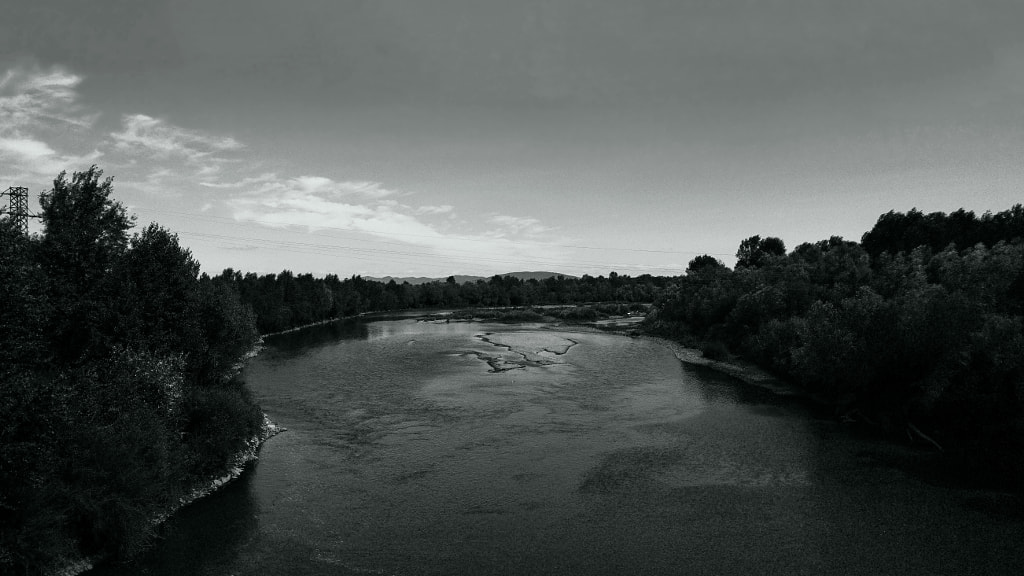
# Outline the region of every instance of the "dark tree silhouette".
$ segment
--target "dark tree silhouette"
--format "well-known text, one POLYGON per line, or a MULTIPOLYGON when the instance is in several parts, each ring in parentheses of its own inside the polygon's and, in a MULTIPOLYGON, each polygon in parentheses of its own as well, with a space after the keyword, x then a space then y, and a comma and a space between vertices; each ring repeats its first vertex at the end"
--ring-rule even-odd
POLYGON ((741 241, 736 255, 737 259, 737 267, 758 267, 767 263, 770 258, 784 256, 786 252, 784 241, 776 237, 769 237, 762 239, 758 234, 741 241))

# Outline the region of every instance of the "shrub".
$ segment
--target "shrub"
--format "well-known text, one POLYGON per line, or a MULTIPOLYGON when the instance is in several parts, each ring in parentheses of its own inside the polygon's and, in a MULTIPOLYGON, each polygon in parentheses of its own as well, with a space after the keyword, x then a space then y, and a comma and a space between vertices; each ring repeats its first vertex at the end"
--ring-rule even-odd
POLYGON ((262 412, 252 399, 249 391, 240 380, 233 380, 225 384, 193 390, 186 402, 188 415, 188 421, 185 427, 185 442, 190 465, 189 471, 193 481, 200 481, 223 473, 235 455, 246 447, 246 441, 260 432, 263 420, 262 412))
POLYGON ((723 360, 729 356, 729 352, 727 346, 721 340, 713 340, 704 343, 701 348, 702 356, 711 360, 723 360))

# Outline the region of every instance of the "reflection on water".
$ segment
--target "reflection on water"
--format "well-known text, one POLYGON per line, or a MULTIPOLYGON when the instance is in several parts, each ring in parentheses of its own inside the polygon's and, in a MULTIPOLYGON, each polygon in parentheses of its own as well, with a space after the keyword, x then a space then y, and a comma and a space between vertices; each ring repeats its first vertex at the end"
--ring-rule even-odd
POLYGON ((926 484, 889 463, 901 460, 904 450, 857 439, 832 420, 814 417, 798 399, 778 396, 701 367, 682 366, 669 350, 656 342, 589 331, 572 332, 531 325, 419 322, 407 318, 342 324, 275 338, 244 372, 266 412, 290 430, 267 443, 257 465, 227 492, 197 503, 172 520, 166 539, 149 556, 123 573, 176 574, 823 574, 1018 574, 1024 567, 1024 522, 1017 514, 993 514, 977 503, 995 500, 926 484))
POLYGON ((778 406, 794 406, 794 396, 781 396, 766 388, 744 382, 707 366, 690 364, 683 364, 683 372, 689 376, 689 380, 695 384, 695 388, 708 403, 722 404, 727 405, 732 404, 778 406))
POLYGON ((298 331, 268 336, 265 340, 265 344, 281 353, 300 353, 312 347, 322 346, 334 341, 346 339, 367 339, 369 335, 368 324, 357 319, 348 319, 309 327, 298 331))
POLYGON ((177 576, 183 574, 228 574, 244 549, 253 543, 259 524, 259 509, 253 490, 254 475, 249 470, 233 483, 196 503, 180 510, 160 528, 160 538, 155 546, 148 551, 137 561, 127 565, 109 565, 89 572, 90 576, 121 576, 144 574, 155 576, 177 576))

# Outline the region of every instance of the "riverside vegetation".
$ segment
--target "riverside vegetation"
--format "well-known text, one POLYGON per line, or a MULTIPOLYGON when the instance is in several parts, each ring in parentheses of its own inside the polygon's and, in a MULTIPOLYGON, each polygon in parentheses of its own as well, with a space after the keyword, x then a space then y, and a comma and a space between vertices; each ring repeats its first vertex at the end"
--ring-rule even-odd
POLYGON ((219 474, 262 426, 262 413, 233 370, 260 335, 359 313, 406 309, 458 308, 453 318, 588 322, 609 314, 648 311, 643 329, 702 349, 707 357, 740 356, 763 366, 837 409, 837 416, 883 434, 914 440, 942 453, 951 470, 983 471, 988 482, 1020 490, 1024 486, 1024 209, 1019 205, 998 214, 889 212, 857 243, 835 237, 788 251, 780 238, 754 236, 741 241, 734 270, 707 254, 691 260, 685 275, 673 277, 610 275, 520 280, 509 275, 459 284, 453 278, 417 285, 285 272, 261 275, 231 270, 209 277, 172 233, 154 224, 129 237, 134 221, 111 196, 112 185, 96 168, 59 178, 42 200, 43 233, 25 238, 6 219, 0 219, 0 296, 5 304, 0 327, 0 572, 43 573, 56 559, 80 556, 129 558, 149 544, 154 519, 197 485, 219 474))
POLYGON ((70 559, 85 557, 128 558, 150 542, 156 518, 174 507, 180 497, 222 473, 246 442, 262 431, 263 415, 242 383, 231 378, 235 366, 257 340, 254 318, 230 285, 199 275, 199 265, 173 234, 154 224, 129 237, 133 222, 121 204, 111 199, 112 186, 95 167, 69 177, 62 173, 41 200, 43 232, 38 236, 23 237, 8 219, 0 219, 0 300, 5 305, 0 319, 0 574, 44 574, 70 559))
POLYGON ((452 278, 418 285, 370 282, 357 276, 344 280, 332 275, 320 279, 288 271, 260 276, 227 270, 216 278, 232 286, 255 311, 261 331, 274 331, 359 312, 438 307, 469 309, 451 316, 536 321, 548 318, 579 322, 595 321, 600 315, 645 309, 641 304, 654 302, 642 329, 701 349, 708 358, 740 357, 755 363, 835 408, 838 417, 882 435, 913 440, 943 453, 946 469, 995 486, 1024 490, 1024 207, 1017 205, 1006 211, 978 216, 962 209, 951 213, 888 212, 857 243, 837 237, 800 245, 788 252, 781 238, 753 236, 740 242, 735 270, 708 254, 692 259, 684 276, 668 277, 609 275, 522 280, 508 275, 459 284, 452 278), (540 306, 579 305, 574 309, 552 311, 540 306), (515 311, 482 310, 513 306, 515 311))
POLYGON ((742 355, 834 406, 839 417, 883 434, 908 437, 945 453, 946 469, 962 474, 965 480, 1024 491, 1024 207, 1018 204, 1008 211, 978 217, 963 210, 951 213, 889 212, 858 243, 837 238, 799 245, 788 254, 779 238, 750 237, 740 244, 735 271, 706 255, 692 260, 685 276, 659 297, 647 321, 650 331, 703 347, 707 356, 742 355))

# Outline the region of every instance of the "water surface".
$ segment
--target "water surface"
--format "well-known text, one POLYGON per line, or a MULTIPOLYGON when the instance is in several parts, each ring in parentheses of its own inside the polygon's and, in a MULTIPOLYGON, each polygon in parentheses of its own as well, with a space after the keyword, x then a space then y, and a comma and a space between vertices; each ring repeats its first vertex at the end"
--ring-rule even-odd
POLYGON ((445 323, 398 319, 342 323, 274 338, 244 372, 266 413, 289 430, 264 445, 259 462, 232 486, 181 511, 166 526, 164 539, 138 563, 96 570, 93 574, 311 575, 388 574, 1023 574, 1024 521, 1008 495, 935 486, 905 470, 912 452, 859 437, 793 399, 780 397, 703 368, 684 365, 658 341, 534 324, 445 323))

